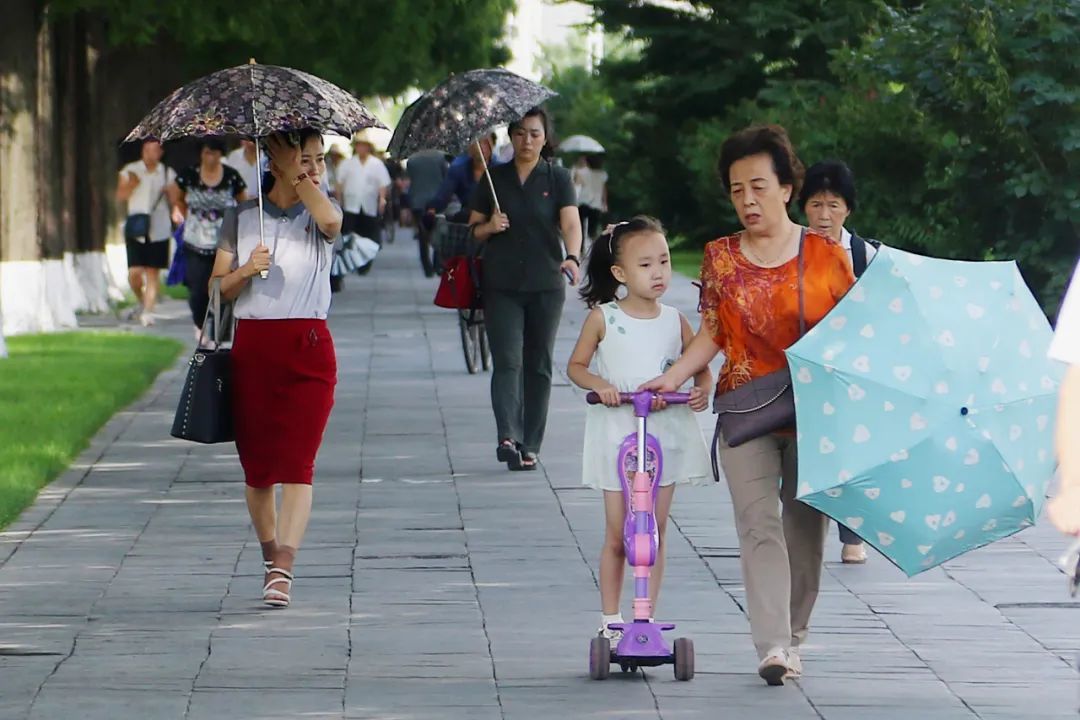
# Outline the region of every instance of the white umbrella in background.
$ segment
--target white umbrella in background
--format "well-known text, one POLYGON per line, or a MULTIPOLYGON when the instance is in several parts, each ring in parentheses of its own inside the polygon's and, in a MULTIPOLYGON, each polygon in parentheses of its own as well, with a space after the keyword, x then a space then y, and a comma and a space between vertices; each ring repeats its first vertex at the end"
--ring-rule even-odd
POLYGON ((605 148, 596 140, 586 135, 574 135, 565 139, 559 143, 558 148, 559 152, 576 153, 596 154, 605 152, 605 148))

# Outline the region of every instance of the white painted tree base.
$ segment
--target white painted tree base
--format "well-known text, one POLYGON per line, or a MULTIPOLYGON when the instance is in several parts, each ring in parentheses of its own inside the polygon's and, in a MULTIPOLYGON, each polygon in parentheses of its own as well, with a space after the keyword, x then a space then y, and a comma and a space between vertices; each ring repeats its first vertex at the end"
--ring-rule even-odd
MULTIPOLYGON (((0 337, 39 332, 52 332, 78 327, 76 312, 108 312, 110 300, 119 301, 124 297, 119 280, 127 275, 125 247, 121 246, 108 246, 106 251, 65 255, 63 260, 0 262, 0 337)), ((3 352, 3 345, 0 339, 0 357, 3 352)))

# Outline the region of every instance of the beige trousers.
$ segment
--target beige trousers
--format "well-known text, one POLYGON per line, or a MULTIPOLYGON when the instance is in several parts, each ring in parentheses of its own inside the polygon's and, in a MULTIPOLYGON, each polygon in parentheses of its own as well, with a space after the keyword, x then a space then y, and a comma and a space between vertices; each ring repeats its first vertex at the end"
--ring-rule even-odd
POLYGON ((819 590, 824 546, 829 518, 794 498, 798 485, 796 441, 793 436, 773 434, 731 448, 720 438, 719 459, 725 473, 733 503, 752 637, 759 657, 763 658, 774 648, 797 648, 807 637, 809 621, 819 590))

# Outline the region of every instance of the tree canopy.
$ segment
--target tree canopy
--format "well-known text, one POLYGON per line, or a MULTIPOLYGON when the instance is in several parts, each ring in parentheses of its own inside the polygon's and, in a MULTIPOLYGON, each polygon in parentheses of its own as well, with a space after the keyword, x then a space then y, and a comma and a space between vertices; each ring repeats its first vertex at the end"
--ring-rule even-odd
POLYGON ((312 0, 302 3, 286 3, 275 0, 252 0, 242 3, 196 0, 181 2, 148 2, 144 0, 47 0, 49 13, 87 12, 106 19, 109 42, 115 45, 153 45, 166 36, 185 51, 167 61, 182 63, 193 77, 224 67, 241 64, 254 56, 260 63, 285 65, 317 74, 361 96, 398 94, 410 87, 432 85, 453 71, 503 64, 510 57, 502 42, 506 14, 514 8, 514 0, 312 0))
POLYGON ((719 0, 694 0, 677 4, 588 0, 604 30, 629 40, 636 51, 607 59, 594 74, 582 68, 553 67, 546 79, 561 94, 562 117, 583 118, 582 107, 607 108, 573 126, 559 120, 563 133, 588 132, 608 147, 609 196, 616 213, 650 212, 696 244, 737 227, 715 171, 719 145, 730 133, 752 123, 777 122, 786 126, 805 164, 836 157, 851 165, 858 179, 859 206, 850 226, 890 244, 942 257, 1015 260, 1048 310, 1055 311, 1080 243, 1080 7, 1074 0, 791 0, 735 5, 719 0))

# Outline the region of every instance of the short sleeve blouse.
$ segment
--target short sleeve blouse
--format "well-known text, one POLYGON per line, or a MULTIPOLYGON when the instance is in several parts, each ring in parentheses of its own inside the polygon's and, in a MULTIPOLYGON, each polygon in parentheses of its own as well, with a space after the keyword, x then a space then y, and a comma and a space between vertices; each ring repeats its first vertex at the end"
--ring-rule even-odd
MULTIPOLYGON (((707 243, 701 273, 702 288, 701 307, 703 327, 726 356, 718 378, 717 394, 725 392, 787 366, 784 350, 799 339, 798 263, 796 258, 776 268, 762 268, 750 262, 741 251, 742 234, 735 234, 707 243)), ((807 230, 804 245, 804 273, 803 282, 806 330, 816 325, 843 296, 855 281, 845 250, 832 238, 807 230)))

